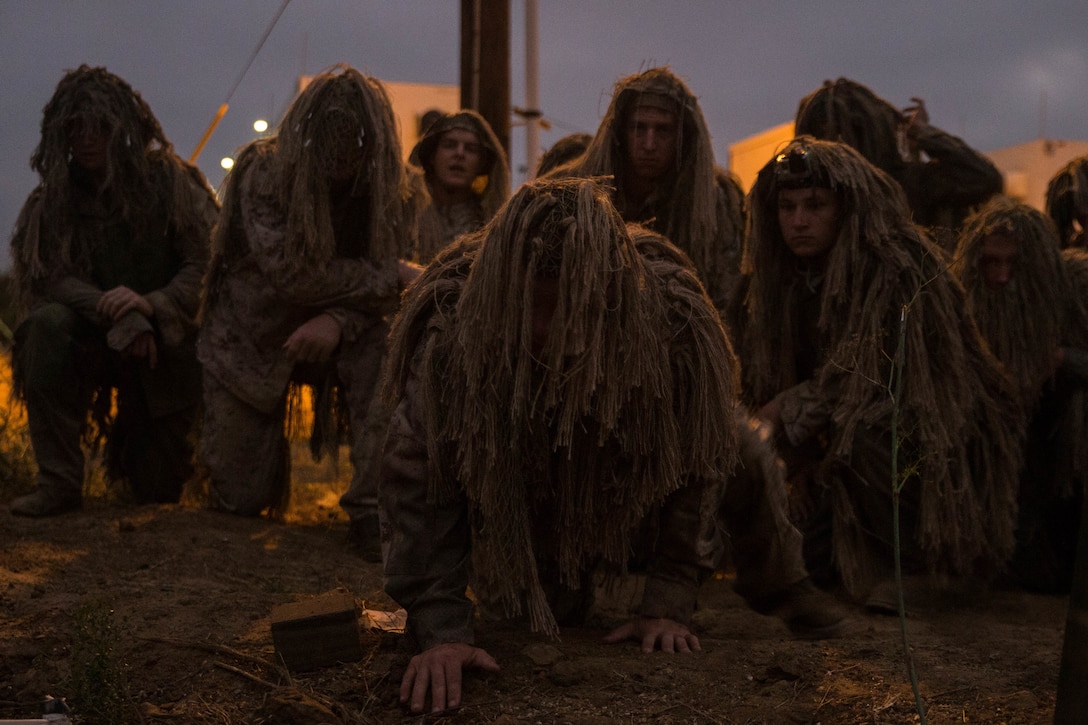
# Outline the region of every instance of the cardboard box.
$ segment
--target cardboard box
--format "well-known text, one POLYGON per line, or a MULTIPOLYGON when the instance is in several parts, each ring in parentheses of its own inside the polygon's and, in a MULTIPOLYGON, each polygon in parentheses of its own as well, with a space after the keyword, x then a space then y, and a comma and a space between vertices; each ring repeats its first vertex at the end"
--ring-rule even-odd
POLYGON ((271 630, 275 650, 290 670, 305 671, 344 662, 358 661, 362 656, 359 627, 359 609, 352 594, 344 592, 331 592, 312 599, 277 606, 271 612, 271 630))

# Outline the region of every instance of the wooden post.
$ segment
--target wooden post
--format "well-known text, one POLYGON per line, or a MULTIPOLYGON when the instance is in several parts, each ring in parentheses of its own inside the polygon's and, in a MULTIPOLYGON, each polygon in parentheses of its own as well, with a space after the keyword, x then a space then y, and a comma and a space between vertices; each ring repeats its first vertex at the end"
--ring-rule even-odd
POLYGON ((526 55, 526 98, 527 112, 525 116, 526 132, 526 179, 534 179, 540 154, 539 130, 540 126, 539 91, 538 9, 536 0, 525 0, 526 24, 525 33, 526 55))
POLYGON ((510 116, 510 0, 461 0, 461 107, 477 111, 487 120, 509 158, 510 116))

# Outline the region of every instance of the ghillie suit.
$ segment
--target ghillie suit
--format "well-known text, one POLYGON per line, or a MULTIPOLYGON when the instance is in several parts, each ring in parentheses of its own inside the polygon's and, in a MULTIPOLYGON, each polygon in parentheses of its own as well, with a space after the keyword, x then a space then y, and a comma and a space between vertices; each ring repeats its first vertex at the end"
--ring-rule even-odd
POLYGON ((439 119, 432 124, 411 153, 409 162, 423 169, 428 184, 433 183, 435 153, 444 133, 454 129, 467 130, 475 135, 481 147, 481 172, 473 183, 473 199, 465 203, 441 207, 431 201, 423 210, 419 223, 418 244, 412 256, 413 261, 426 265, 437 252, 450 243, 459 235, 477 230, 492 218, 509 194, 509 172, 507 158, 499 140, 485 119, 473 110, 463 110, 439 119))
POLYGON ((81 435, 94 444, 108 443, 107 459, 111 478, 128 478, 138 501, 176 501, 192 470, 192 446, 187 440, 200 396, 200 372, 193 349, 201 278, 207 261, 210 231, 217 209, 213 194, 200 172, 177 156, 146 102, 128 83, 104 69, 84 65, 64 75, 43 111, 40 141, 30 161, 41 180, 24 205, 11 242, 18 327, 13 361, 15 394, 27 403, 32 439, 39 466, 39 492, 53 503, 44 509, 77 506, 82 492, 84 461, 79 442, 81 435), (104 293, 123 287, 133 290, 152 310, 151 318, 134 308, 116 320, 104 318, 96 309, 104 293), (87 170, 73 157, 72 144, 77 133, 94 133, 105 145, 100 169, 87 170), (142 359, 123 359, 134 341, 152 336, 159 363, 154 368, 142 359), (114 389, 118 389, 117 417, 111 417, 114 389), (87 410, 91 408, 93 425, 86 425, 87 410))
POLYGON ((1088 247, 1088 156, 1083 156, 1070 162, 1049 181, 1046 196, 1046 213, 1057 225, 1061 247, 1088 247))
POLYGON ((559 139, 546 151, 540 157, 535 174, 538 178, 547 175, 553 170, 574 160, 583 154, 593 140, 593 135, 585 133, 572 133, 559 139))
POLYGON ((825 502, 825 521, 804 521, 806 533, 823 522, 831 529, 829 562, 850 592, 864 594, 881 559, 891 555, 868 532, 886 528, 890 517, 890 429, 897 414, 903 471, 912 471, 903 494, 918 501, 918 521, 913 535, 926 567, 954 572, 989 571, 1005 562, 1013 547, 1019 419, 1009 380, 987 349, 965 308, 963 288, 946 270, 944 254, 911 222, 900 187, 846 145, 801 137, 762 169, 750 195, 751 223, 743 269, 746 283, 734 327, 742 364, 745 399, 758 408, 775 399, 781 410, 781 440, 787 451, 803 451, 815 469, 815 497, 825 502), (839 195, 839 234, 822 268, 808 268, 785 247, 776 208, 779 188, 827 187, 839 195), (888 509, 869 521, 860 497, 884 492, 888 509), (902 381, 898 404, 893 397, 897 353, 902 355, 902 381), (804 172, 797 176, 787 172, 797 164, 804 172))
POLYGON ((1080 317, 1078 300, 1065 270, 1054 225, 1042 213, 1006 197, 995 197, 969 218, 962 231, 951 268, 968 293, 969 309, 991 349, 1015 379, 1029 411, 1055 370, 1055 350, 1067 344, 1080 348, 1088 341, 1088 322, 1080 317), (1005 237, 1016 243, 1015 273, 1009 284, 1000 290, 992 290, 985 284, 980 267, 983 257, 983 242, 991 235, 1005 237))
MULTIPOLYGON (((1060 436, 1063 441, 1075 442, 1076 449, 1071 452, 1070 459, 1075 462, 1068 479, 1083 482, 1088 480, 1088 412, 1088 400, 1083 394, 1078 396, 1060 436)), ((1082 320, 1088 319, 1088 251, 1081 248, 1070 248, 1062 251, 1063 266, 1073 294, 1067 301, 1072 308, 1067 319, 1082 320)), ((1083 354, 1088 348, 1083 336, 1088 327, 1088 323, 1082 323, 1072 325, 1064 355, 1063 365, 1073 375, 1077 376, 1082 382, 1088 379, 1088 358, 1083 354)))
POLYGON ((952 270, 967 290, 969 309, 991 349, 1017 382, 1028 415, 1024 457, 1025 466, 1021 480, 1018 550, 1012 566, 1025 586, 1052 591, 1068 590, 1074 560, 1081 499, 1088 470, 1088 394, 1088 318, 1084 306, 1088 292, 1084 254, 1069 252, 1067 262, 1059 248, 1057 232, 1051 220, 1033 207, 998 196, 969 218, 961 234, 952 270), (1015 242, 1016 253, 1011 279, 998 290, 987 286, 982 270, 987 263, 984 244, 993 237, 1015 242), (1070 272, 1079 275, 1080 286, 1075 286, 1070 272))
POLYGON ((374 508, 373 476, 364 470, 376 460, 380 437, 367 414, 379 374, 387 329, 383 316, 395 308, 398 294, 397 255, 411 229, 407 186, 391 104, 381 84, 342 64, 315 77, 290 107, 275 136, 245 146, 227 180, 208 276, 199 351, 205 367, 205 423, 200 452, 211 473, 212 492, 221 508, 253 516, 268 506, 277 511, 286 501, 290 471, 289 451, 284 436, 284 415, 289 419, 288 435, 295 435, 303 384, 313 387, 314 416, 310 442, 315 459, 324 449, 334 453, 346 426, 352 430, 353 488, 361 480, 374 508), (283 350, 285 342, 301 325, 322 314, 333 317, 341 332, 339 349, 329 364, 295 364, 283 350))
POLYGON ((471 575, 483 599, 513 616, 526 607, 534 629, 554 634, 565 613, 556 609, 557 593, 583 590, 585 574, 601 559, 621 570, 641 546, 653 548, 644 612, 679 619, 689 618, 699 580, 697 562, 710 556, 715 504, 722 479, 732 470, 738 442, 734 418, 734 357, 717 317, 691 271, 662 255, 643 259, 601 186, 592 180, 534 182, 523 187, 488 226, 443 251, 410 289, 391 336, 386 402, 398 405, 386 450, 381 493, 392 536, 386 554, 386 590, 409 610, 409 628, 424 649, 442 641, 471 641, 472 606, 464 592, 471 575), (550 290, 556 302, 544 335, 533 309, 550 290), (645 539, 631 536, 650 520, 645 539))
POLYGON ((961 140, 927 124, 919 125, 907 124, 899 110, 865 86, 845 78, 827 82, 800 101, 795 120, 795 135, 845 143, 861 153, 870 163, 890 175, 904 190, 915 222, 929 228, 931 236, 946 249, 954 248, 956 242, 955 233, 971 209, 1003 189, 1003 178, 992 163, 961 140))
POLYGON ((582 157, 554 171, 552 176, 614 177, 613 203, 626 221, 644 224, 664 235, 690 258, 716 307, 722 309, 728 300, 739 269, 744 225, 743 197, 734 183, 719 184, 710 135, 696 97, 681 79, 666 68, 655 68, 619 80, 615 86, 611 103, 592 142, 582 157), (675 165, 668 174, 657 182, 655 192, 636 209, 626 202, 624 170, 626 126, 631 116, 642 105, 675 113, 679 120, 675 165))

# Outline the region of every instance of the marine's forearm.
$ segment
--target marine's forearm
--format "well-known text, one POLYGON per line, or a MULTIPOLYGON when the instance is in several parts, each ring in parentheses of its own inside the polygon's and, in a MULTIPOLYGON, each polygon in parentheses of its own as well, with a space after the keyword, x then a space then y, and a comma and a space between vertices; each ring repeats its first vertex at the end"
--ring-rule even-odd
POLYGON ((379 502, 388 540, 385 556, 385 591, 408 612, 408 629, 423 650, 445 642, 474 642, 472 620, 475 607, 466 595, 471 573, 470 541, 467 508, 462 497, 440 502, 430 495, 426 444, 415 428, 410 398, 417 387, 410 381, 408 392, 393 414, 383 460, 379 489, 379 502))

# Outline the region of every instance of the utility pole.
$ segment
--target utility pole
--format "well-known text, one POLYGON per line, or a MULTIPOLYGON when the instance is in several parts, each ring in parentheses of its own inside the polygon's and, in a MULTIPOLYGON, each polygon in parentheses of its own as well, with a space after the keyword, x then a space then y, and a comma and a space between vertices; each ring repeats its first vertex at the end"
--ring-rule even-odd
POLYGON ((527 161, 526 178, 531 180, 535 174, 540 153, 540 145, 539 134, 541 113, 539 107, 539 82, 538 13, 537 0, 525 0, 526 76, 526 109, 522 112, 526 126, 526 157, 527 161))
POLYGON ((461 0, 461 107, 478 111, 489 123, 509 158, 510 134, 510 0, 461 0))

